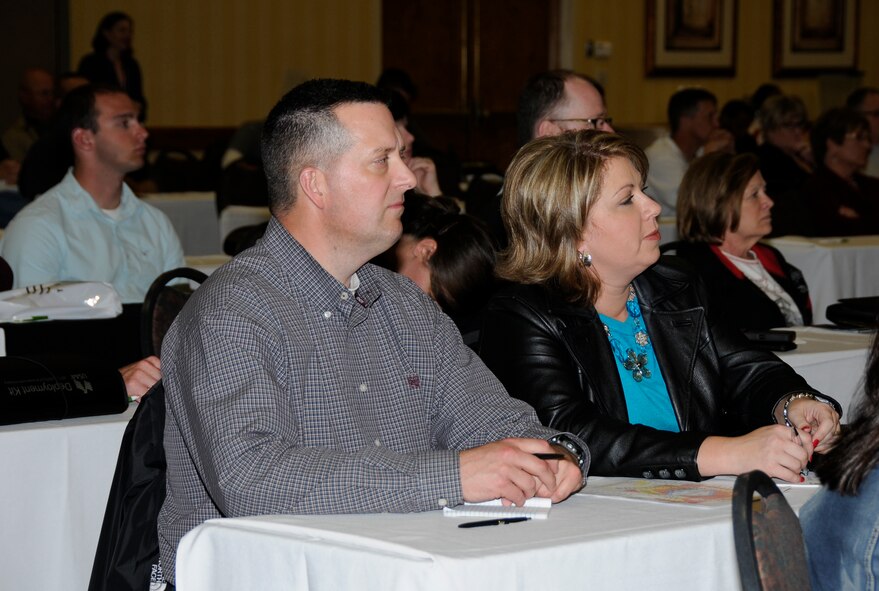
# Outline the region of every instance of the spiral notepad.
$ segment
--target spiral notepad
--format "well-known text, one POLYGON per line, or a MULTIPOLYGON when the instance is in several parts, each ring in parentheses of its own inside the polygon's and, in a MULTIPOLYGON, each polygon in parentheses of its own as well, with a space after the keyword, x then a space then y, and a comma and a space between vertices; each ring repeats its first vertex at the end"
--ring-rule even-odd
POLYGON ((523 507, 514 506, 504 507, 500 499, 478 503, 467 503, 453 507, 443 507, 445 517, 466 517, 503 518, 526 517, 533 519, 547 519, 552 506, 551 499, 535 497, 527 500, 523 507))

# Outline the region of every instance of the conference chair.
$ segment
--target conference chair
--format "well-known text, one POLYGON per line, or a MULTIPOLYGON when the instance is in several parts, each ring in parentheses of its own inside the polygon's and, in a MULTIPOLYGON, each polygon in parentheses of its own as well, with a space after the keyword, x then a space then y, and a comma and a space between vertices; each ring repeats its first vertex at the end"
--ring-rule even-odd
POLYGON ((795 591, 807 591, 811 588, 802 532, 798 518, 783 495, 770 477, 761 471, 754 471, 737 477, 733 490, 732 509, 734 541, 743 591, 795 591), (754 500, 755 491, 761 499, 754 500))
POLYGON ((207 275, 196 269, 185 267, 181 267, 166 272, 157 277, 151 285, 145 297, 141 312, 141 348, 143 357, 160 354, 162 342, 167 331, 175 318, 193 292, 188 282, 179 283, 179 279, 187 279, 200 284, 207 279, 207 275))

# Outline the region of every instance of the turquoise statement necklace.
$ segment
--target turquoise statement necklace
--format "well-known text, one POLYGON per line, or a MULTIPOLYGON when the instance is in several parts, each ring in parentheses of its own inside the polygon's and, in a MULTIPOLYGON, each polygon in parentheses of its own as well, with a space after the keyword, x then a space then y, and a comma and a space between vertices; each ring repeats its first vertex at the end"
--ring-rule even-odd
POLYGON ((623 346, 618 339, 614 337, 606 323, 602 324, 609 340, 613 353, 625 370, 630 371, 635 382, 641 382, 644 378, 651 379, 651 373, 647 366, 648 362, 647 347, 650 341, 642 322, 640 308, 634 288, 630 285, 626 304, 626 308, 633 321, 634 327, 633 337, 638 347, 637 353, 629 347, 623 353, 623 346))

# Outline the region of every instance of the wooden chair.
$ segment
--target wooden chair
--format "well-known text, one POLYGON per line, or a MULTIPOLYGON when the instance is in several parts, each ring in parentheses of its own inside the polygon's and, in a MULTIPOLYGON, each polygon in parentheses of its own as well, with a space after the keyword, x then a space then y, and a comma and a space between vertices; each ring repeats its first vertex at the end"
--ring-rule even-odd
POLYGON ((734 487, 732 503, 733 531, 742 587, 744 591, 783 591, 787 590, 806 591, 811 589, 803 535, 798 518, 771 478, 761 471, 754 471, 737 477, 734 487), (755 491, 761 497, 759 501, 753 501, 755 491))

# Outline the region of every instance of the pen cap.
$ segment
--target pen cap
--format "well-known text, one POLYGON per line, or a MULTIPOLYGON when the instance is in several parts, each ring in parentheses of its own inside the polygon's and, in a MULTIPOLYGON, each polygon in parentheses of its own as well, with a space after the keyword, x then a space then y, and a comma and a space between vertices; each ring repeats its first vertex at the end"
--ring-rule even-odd
POLYGON ((128 400, 123 379, 119 371, 105 362, 77 356, 6 357, 0 358, 0 424, 11 424, 78 417, 120 413, 128 408, 128 400))

